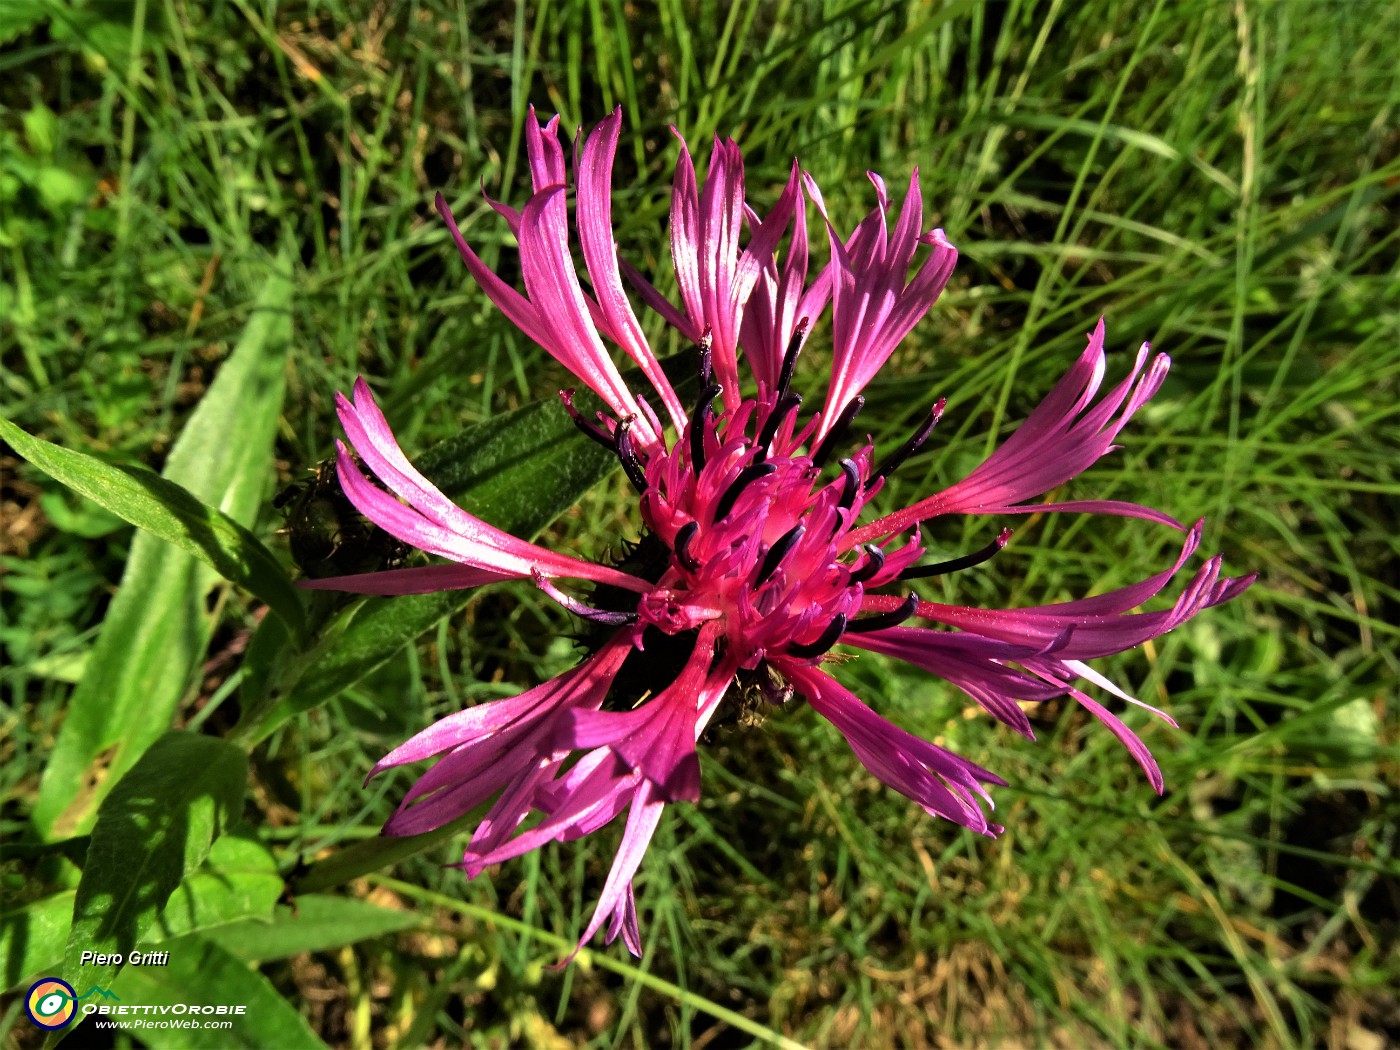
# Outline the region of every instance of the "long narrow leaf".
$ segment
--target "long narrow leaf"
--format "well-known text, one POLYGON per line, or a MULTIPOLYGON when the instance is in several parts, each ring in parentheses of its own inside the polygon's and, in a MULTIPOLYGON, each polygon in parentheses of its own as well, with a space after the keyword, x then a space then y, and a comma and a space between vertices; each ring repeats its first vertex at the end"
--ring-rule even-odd
MULTIPOLYGON (((101 800, 112 785, 170 725, 179 702, 204 656, 212 624, 204 601, 217 575, 198 559, 145 532, 137 532, 119 591, 113 600, 44 772, 31 820, 40 838, 62 838, 88 831, 101 800)), ((264 285, 239 341, 177 439, 165 466, 164 478, 238 523, 251 524, 261 504, 271 468, 272 444, 283 396, 285 361, 291 333, 289 264, 283 259, 264 285)))
POLYGON ((142 467, 108 464, 92 456, 66 449, 24 432, 5 419, 0 419, 0 436, 24 458, 56 480, 136 526, 198 558, 224 578, 264 601, 292 628, 298 628, 304 617, 302 601, 274 554, 248 530, 224 513, 203 503, 185 488, 142 467))

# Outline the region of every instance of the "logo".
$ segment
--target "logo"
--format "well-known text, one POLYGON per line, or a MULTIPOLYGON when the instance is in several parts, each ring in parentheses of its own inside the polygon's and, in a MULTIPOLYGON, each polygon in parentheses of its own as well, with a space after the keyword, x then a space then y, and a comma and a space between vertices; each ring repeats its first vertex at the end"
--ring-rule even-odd
POLYGON ((26 1002, 26 1008, 30 1021, 42 1029, 51 1030, 61 1029, 70 1023, 75 1013, 76 994, 71 985, 58 978, 44 978, 34 984, 29 991, 26 1002))
POLYGON ((117 999, 116 994, 95 985, 81 996, 77 995, 71 985, 58 978, 44 978, 32 985, 26 998, 26 1011, 31 1022, 43 1030, 56 1031, 65 1027, 73 1020, 76 1012, 76 1002, 94 994, 109 999, 117 999))

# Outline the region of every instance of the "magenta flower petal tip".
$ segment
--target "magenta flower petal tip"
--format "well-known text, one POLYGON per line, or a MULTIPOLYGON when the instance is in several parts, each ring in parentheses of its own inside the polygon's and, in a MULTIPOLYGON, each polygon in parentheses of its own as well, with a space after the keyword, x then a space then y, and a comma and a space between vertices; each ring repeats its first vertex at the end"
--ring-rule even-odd
POLYGON ((491 202, 519 239, 523 292, 484 267, 439 193, 434 201, 472 278, 512 322, 603 400, 596 422, 580 417, 568 389, 559 395, 582 432, 614 453, 637 494, 642 537, 618 564, 601 564, 552 551, 501 531, 454 505, 405 457, 363 378, 335 402, 351 450, 341 444, 337 468, 346 495, 365 516, 398 539, 448 562, 317 583, 376 595, 530 581, 581 621, 588 653, 577 667, 520 695, 452 713, 388 754, 370 774, 434 757, 384 831, 408 836, 440 827, 490 802, 462 858, 467 877, 546 845, 586 836, 625 816, 620 847, 579 946, 599 932, 642 951, 632 882, 666 805, 701 794, 697 742, 721 725, 750 722, 800 695, 842 735, 870 774, 933 814, 990 837, 1003 830, 987 818, 998 775, 890 723, 828 673, 836 646, 887 654, 943 678, 999 722, 1034 740, 1024 705, 1068 695, 1118 736, 1159 793, 1165 781, 1146 744, 1086 688, 1144 707, 1085 662, 1142 645, 1242 592, 1255 577, 1221 577, 1218 557, 1198 569, 1167 609, 1140 610, 1170 585, 1198 547, 1202 533, 1153 508, 1111 500, 1038 501, 1090 469, 1160 386, 1170 362, 1144 345, 1126 376, 1105 393, 1105 325, 1100 318, 1079 358, 1033 412, 985 461, 952 485, 903 507, 876 509, 886 480, 930 437, 947 404, 940 396, 912 436, 888 445, 856 437, 864 389, 947 286, 958 254, 941 229, 925 230, 916 172, 898 204, 873 172, 876 205, 848 235, 836 230, 814 178, 796 165, 774 208, 762 213, 747 197, 742 153, 733 141, 716 138, 702 178, 681 136, 671 204, 671 248, 680 300, 674 304, 617 254, 612 234, 611 183, 622 113, 617 109, 576 145, 573 176, 553 120, 531 118, 525 134, 533 192, 522 211, 491 202), (1006 547, 1011 531, 990 523, 988 544, 960 558, 930 559, 919 526, 952 515, 1014 515, 1048 510, 1127 516, 1167 525, 1186 533, 1175 563, 1131 585, 1073 601, 1015 610, 941 604, 921 598, 914 581, 971 571, 1006 547), (645 337, 624 279, 638 299, 697 345, 698 399, 682 404, 645 337), (807 339, 824 313, 832 352, 825 402, 810 413, 790 385, 807 339), (828 238, 829 262, 811 265, 806 203, 815 204, 828 238), (622 380, 617 349, 646 377, 639 391, 622 380))

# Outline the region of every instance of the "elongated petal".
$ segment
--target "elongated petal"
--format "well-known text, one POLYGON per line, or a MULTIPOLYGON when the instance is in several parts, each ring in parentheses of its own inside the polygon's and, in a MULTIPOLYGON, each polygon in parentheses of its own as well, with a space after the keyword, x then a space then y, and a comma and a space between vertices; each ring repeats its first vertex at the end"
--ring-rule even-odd
POLYGON ((580 243, 598 304, 622 348, 639 366, 657 391, 677 430, 684 428, 686 416, 673 389, 647 342, 622 286, 611 222, 611 181, 613 164, 621 126, 620 107, 599 125, 584 144, 578 176, 578 199, 577 216, 580 243))
POLYGON ((392 767, 414 762, 479 741, 523 721, 537 721, 571 703, 601 700, 627 653, 628 646, 620 640, 604 647, 583 663, 559 676, 514 697, 479 704, 443 718, 385 756, 373 769, 370 777, 392 767))
MULTIPOLYGON (((594 831, 615 818, 632 798, 640 778, 635 774, 620 768, 611 752, 601 748, 584 756, 571 772, 584 771, 586 775, 569 777, 571 784, 568 792, 558 792, 547 819, 505 841, 498 828, 475 836, 463 860, 468 874, 473 876, 486 867, 523 855, 554 841, 568 841, 580 830, 594 831)), ((541 808, 541 795, 549 791, 550 783, 537 784, 532 803, 535 808, 541 808)))
MULTIPOLYGON (((800 311, 810 256, 800 167, 794 162, 785 194, 791 193, 793 205, 784 221, 791 220, 791 235, 781 272, 771 258, 765 261, 755 252, 746 264, 757 268, 758 276, 744 303, 740 341, 758 386, 760 402, 767 399, 775 390, 783 357, 802 317, 815 317, 825 306, 824 298, 819 304, 813 299, 809 305, 816 307, 805 314, 800 311)), ((780 234, 776 211, 765 219, 749 209, 749 222, 756 238, 780 234)))
POLYGON ((911 735, 883 719, 832 678, 803 664, 784 665, 783 670, 796 684, 811 706, 840 731, 867 769, 881 781, 920 804, 930 814, 944 817, 983 834, 994 835, 1001 829, 987 822, 978 802, 990 800, 982 784, 1005 785, 1005 781, 972 762, 911 735))
POLYGON ((670 221, 671 254, 680 293, 687 317, 692 325, 692 338, 698 339, 702 332, 694 323, 705 316, 701 278, 702 242, 698 188, 694 164, 683 137, 673 126, 672 133, 680 143, 680 156, 677 161, 673 181, 670 221))
POLYGON ((700 770, 695 745, 701 729, 701 713, 713 708, 730 685, 736 666, 731 661, 711 670, 718 630, 713 623, 702 630, 692 653, 677 679, 654 699, 636 709, 627 712, 575 710, 555 740, 558 747, 570 749, 606 746, 612 749, 626 767, 636 770, 653 782, 653 796, 661 801, 698 800, 700 792, 700 770))
MULTIPOLYGON (((534 195, 523 211, 521 251, 522 275, 531 300, 553 338, 544 347, 601 397, 618 417, 641 414, 635 400, 606 351, 591 319, 568 249, 568 219, 563 186, 547 187, 534 195)), ((645 421, 638 420, 639 437, 650 443, 659 438, 645 421)))
POLYGON ((916 169, 911 178, 893 235, 887 235, 888 196, 883 181, 873 173, 868 173, 877 193, 877 206, 844 242, 831 224, 814 179, 805 175, 808 191, 826 220, 831 251, 830 280, 833 321, 833 358, 831 378, 818 439, 824 436, 848 404, 871 381, 901 341, 930 308, 948 282, 958 255, 940 229, 921 234, 922 206, 916 169), (908 271, 921 244, 933 249, 912 280, 908 280, 908 271))
MULTIPOLYGON (((1137 583, 1088 598, 1032 608, 1008 610, 958 606, 922 601, 917 604, 915 615, 986 637, 1031 646, 1055 645, 1056 656, 1065 660, 1081 660, 1123 652, 1168 632, 1198 614, 1202 610, 1235 597, 1252 582, 1253 576, 1238 580, 1219 577, 1220 559, 1213 558, 1199 569, 1171 609, 1154 612, 1129 613, 1162 590, 1199 545, 1201 523, 1189 533, 1177 562, 1169 569, 1137 583)), ((873 611, 888 611, 896 606, 896 599, 873 595, 865 604, 873 611)))
POLYGON ((473 278, 492 301, 513 324, 540 346, 545 347, 549 337, 540 320, 538 311, 524 296, 503 281, 484 264, 467 242, 442 194, 435 195, 435 208, 448 227, 456 248, 473 278))
POLYGON ((1075 700, 1087 709, 1121 741, 1144 771, 1155 791, 1160 795, 1164 790, 1164 781, 1159 767, 1147 746, 1123 722, 1101 705, 1077 689, 1069 690, 1075 700))
POLYGON ((338 395, 338 412, 350 440, 369 468, 396 494, 409 502, 406 507, 364 479, 343 447, 336 466, 346 495, 361 513, 391 534, 415 546, 476 568, 521 578, 538 571, 546 575, 572 577, 614 583, 629 590, 645 591, 647 583, 611 568, 554 553, 495 528, 456 506, 407 461, 363 378, 356 381, 354 403, 338 395))
POLYGON ((626 925, 629 912, 632 918, 630 935, 625 942, 634 954, 640 954, 640 945, 635 930, 635 906, 632 900, 631 882, 660 820, 664 802, 654 800, 651 782, 644 779, 640 783, 632 800, 629 816, 622 840, 591 920, 580 939, 574 955, 606 922, 610 923, 607 939, 609 944, 626 925))
MULTIPOLYGON (((1024 423, 979 467, 957 484, 906 509, 884 517, 856 531, 851 538, 858 544, 909 527, 913 523, 950 513, 1000 513, 1054 489, 1085 470, 1112 448, 1114 439, 1133 414, 1159 389, 1170 363, 1164 355, 1157 356, 1139 380, 1149 349, 1144 346, 1127 378, 1095 405, 1090 405, 1104 371, 1104 326, 1101 319, 1079 361, 1024 423)), ((1154 517, 1146 508, 1134 508, 1134 516, 1154 517)), ((1099 504, 1109 510, 1133 507, 1121 504, 1099 504)), ((1172 525, 1173 520, 1163 515, 1155 519, 1172 525)))
POLYGON ((564 155, 558 136, 559 117, 556 115, 543 124, 538 120, 535 110, 531 105, 525 127, 525 136, 533 189, 537 193, 548 187, 565 183, 567 178, 564 155))
POLYGON ((1017 701, 1043 701, 1064 693, 1066 689, 1045 682, 1013 667, 1014 663, 1031 651, 1027 646, 928 628, 895 627, 870 633, 847 635, 846 644, 904 660, 954 684, 994 717, 1030 739, 1034 739, 1029 720, 1017 701))

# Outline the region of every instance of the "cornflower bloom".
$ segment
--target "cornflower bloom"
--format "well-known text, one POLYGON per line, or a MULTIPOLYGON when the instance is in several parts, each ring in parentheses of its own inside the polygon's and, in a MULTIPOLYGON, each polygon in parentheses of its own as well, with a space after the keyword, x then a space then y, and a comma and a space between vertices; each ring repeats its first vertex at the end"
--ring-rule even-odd
POLYGON ((924 231, 916 171, 891 229, 887 187, 872 173, 877 205, 847 238, 835 232, 815 183, 795 166, 774 207, 762 216, 745 199, 743 161, 735 142, 716 140, 702 187, 683 140, 674 179, 670 219, 671 249, 682 303, 675 306, 617 256, 611 224, 611 176, 622 120, 617 110, 581 142, 571 183, 555 119, 526 126, 533 193, 522 212, 492 201, 518 242, 524 295, 486 268, 464 238, 440 195, 436 203, 473 278, 511 321, 599 396, 608 410, 586 419, 562 390, 563 405, 583 433, 613 451, 638 494, 643 536, 617 564, 596 564, 513 537, 456 507, 407 460, 362 378, 337 407, 350 444, 380 485, 368 480, 344 444, 337 459, 341 484, 355 507, 397 539, 454 562, 308 583, 367 594, 403 594, 528 579, 586 624, 590 652, 575 669, 513 698, 481 704, 445 717, 387 755, 370 774, 436 756, 384 830, 411 835, 442 826, 494 797, 462 858, 467 876, 553 841, 576 840, 628 812, 620 846, 580 946, 601 929, 641 954, 632 880, 667 803, 700 797, 697 740, 711 722, 800 696, 841 733, 869 772, 928 811, 989 836, 1002 830, 985 816, 997 774, 891 724, 827 673, 822 664, 837 644, 896 657, 948 680, 999 721, 1034 739, 1022 702, 1069 695, 1125 743, 1159 793, 1164 781, 1148 749, 1121 720, 1080 688, 1081 681, 1137 704, 1084 661, 1130 649, 1239 594, 1252 580, 1223 578, 1219 557, 1205 561, 1169 609, 1132 612, 1164 589, 1198 546, 1201 533, 1143 505, 1111 501, 1032 502, 1092 466, 1164 380, 1169 361, 1143 346, 1125 379, 1104 394, 1104 327, 1100 320, 1081 356, 1027 420, 979 467, 943 491, 882 515, 867 514, 892 472, 926 441, 945 408, 940 400, 910 438, 878 459, 871 441, 850 440, 863 389, 944 289, 958 255, 941 230, 924 231), (901 583, 969 568, 997 554, 1010 530, 973 555, 928 564, 919 525, 950 515, 1010 515, 1047 511, 1127 515, 1185 531, 1181 554, 1170 567, 1135 584, 1078 600, 1021 611, 926 602, 901 583), (623 281, 698 348, 699 398, 683 405, 646 340, 623 281), (829 308, 833 360, 825 402, 808 416, 790 381, 813 322, 829 308), (831 259, 810 275, 806 201, 825 219, 831 259), (606 344, 619 346, 649 381, 645 394, 627 387, 606 344), (569 189, 587 286, 571 256, 569 189), (740 375, 741 347, 753 384, 740 375))

